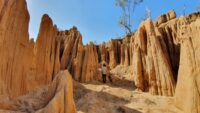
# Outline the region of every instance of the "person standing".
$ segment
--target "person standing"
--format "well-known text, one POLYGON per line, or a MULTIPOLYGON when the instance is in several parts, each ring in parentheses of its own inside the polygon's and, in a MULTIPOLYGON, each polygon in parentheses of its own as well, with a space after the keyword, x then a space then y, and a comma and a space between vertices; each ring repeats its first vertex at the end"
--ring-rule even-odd
POLYGON ((102 67, 102 77, 103 83, 106 83, 106 77, 107 71, 106 64, 103 64, 102 67))

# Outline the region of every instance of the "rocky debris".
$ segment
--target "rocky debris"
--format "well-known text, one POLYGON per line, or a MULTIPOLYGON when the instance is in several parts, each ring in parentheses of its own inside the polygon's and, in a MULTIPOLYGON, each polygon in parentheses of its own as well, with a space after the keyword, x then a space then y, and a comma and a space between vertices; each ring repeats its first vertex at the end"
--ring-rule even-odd
POLYGON ((69 72, 67 71, 60 71, 55 77, 54 79, 49 85, 39 89, 33 92, 17 98, 11 99, 13 98, 8 98, 0 101, 0 113, 11 113, 9 112, 18 113, 16 112, 39 113, 76 113, 76 110, 73 98, 73 87, 72 78, 69 72))
POLYGON ((175 102, 177 107, 186 113, 200 113, 200 67, 199 69, 200 63, 200 56, 199 58, 200 52, 200 40, 199 38, 200 34, 199 30, 200 22, 199 14, 198 16, 196 15, 200 13, 195 13, 185 17, 180 17, 177 24, 178 28, 178 38, 180 42, 181 46, 180 65, 178 73, 178 78, 176 90, 175 95, 175 102), (196 18, 195 21, 192 19, 196 18))

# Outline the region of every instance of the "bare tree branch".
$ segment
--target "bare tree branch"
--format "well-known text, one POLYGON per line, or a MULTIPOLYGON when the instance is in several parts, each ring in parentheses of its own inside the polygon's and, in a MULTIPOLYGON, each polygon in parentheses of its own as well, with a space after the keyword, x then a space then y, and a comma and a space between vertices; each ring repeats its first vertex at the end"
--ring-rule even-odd
POLYGON ((121 7, 123 12, 122 15, 119 19, 119 25, 123 28, 124 28, 127 34, 127 32, 130 33, 132 32, 132 23, 133 25, 132 18, 132 14, 134 13, 136 6, 143 2, 143 0, 115 0, 116 2, 116 6, 120 7, 120 9, 121 7))

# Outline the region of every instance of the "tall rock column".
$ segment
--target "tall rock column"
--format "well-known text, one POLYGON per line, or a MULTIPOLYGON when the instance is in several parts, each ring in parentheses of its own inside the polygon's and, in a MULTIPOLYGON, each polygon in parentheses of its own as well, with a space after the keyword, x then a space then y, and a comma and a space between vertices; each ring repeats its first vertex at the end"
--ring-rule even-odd
POLYGON ((78 31, 76 27, 74 27, 68 31, 66 31, 62 33, 63 35, 61 47, 62 51, 61 62, 61 68, 62 70, 67 69, 71 71, 72 61, 75 57, 77 53, 78 44, 81 37, 81 35, 78 31))
POLYGON ((35 83, 35 84, 31 86, 36 87, 43 85, 45 85, 52 81, 53 77, 53 73, 55 60, 56 56, 55 57, 56 51, 56 42, 57 32, 58 34, 57 28, 53 26, 53 23, 51 19, 48 15, 44 15, 42 18, 42 20, 39 32, 38 38, 36 42, 36 44, 34 50, 36 57, 35 61, 36 63, 36 72, 33 80, 35 83))
POLYGON ((200 113, 200 56, 200 38, 199 40, 200 32, 200 28, 199 30, 200 25, 200 21, 199 14, 193 14, 186 17, 182 17, 179 19, 178 26, 178 35, 181 46, 180 65, 178 75, 178 79, 175 96, 175 100, 176 106, 180 109, 185 113, 200 113))
MULTIPOLYGON (((163 38, 160 36, 159 32, 156 27, 154 27, 153 23, 149 19, 144 22, 141 25, 136 33, 134 41, 134 45, 138 45, 138 46, 140 50, 141 57, 137 57, 136 59, 133 56, 133 67, 134 66, 137 65, 134 68, 135 72, 139 69, 140 70, 142 70, 142 75, 141 72, 140 72, 139 76, 138 73, 134 73, 137 75, 134 75, 136 81, 138 81, 136 85, 140 90, 150 90, 152 94, 155 94, 169 96, 174 96, 175 84, 172 68, 171 70, 171 63, 170 63, 168 54, 169 54, 166 50, 166 46, 163 46, 166 44, 160 44, 163 42, 163 38), (138 67, 137 64, 139 63, 135 62, 134 64, 134 60, 135 60, 139 58, 140 63, 143 65, 138 67), (143 67, 142 68, 142 69, 139 68, 143 67), (144 87, 145 89, 142 88, 144 87)), ((133 52, 133 54, 138 54, 137 52, 133 52)), ((139 56, 137 55, 132 55, 135 56, 139 56)), ((134 51, 136 51, 135 49, 134 47, 134 51)))
POLYGON ((120 48, 121 44, 121 40, 119 39, 112 39, 111 41, 106 44, 106 47, 109 54, 109 65, 111 69, 114 68, 119 64, 120 64, 120 53, 121 49, 120 48))
POLYGON ((1 61, 0 66, 0 95, 3 95, 18 96, 23 94, 26 93, 26 88, 27 90, 25 79, 28 74, 31 67, 31 63, 33 55, 32 53, 33 51, 33 44, 29 40, 28 30, 29 16, 26 5, 25 6, 26 2, 25 0, 1 0, 0 3, 0 57, 1 61))
POLYGON ((98 57, 96 47, 95 45, 91 43, 91 44, 85 46, 85 53, 83 61, 82 70, 81 82, 87 82, 97 79, 98 73, 97 74, 98 69, 97 71, 98 67, 98 57))
POLYGON ((139 90, 144 91, 145 90, 144 79, 143 70, 142 61, 141 57, 142 59, 140 48, 139 49, 138 45, 135 46, 134 57, 133 55, 134 60, 133 65, 134 63, 134 72, 133 70, 134 78, 135 85, 139 90))
POLYGON ((72 70, 72 74, 75 80, 80 81, 81 81, 82 70, 83 66, 82 68, 83 64, 85 51, 84 52, 84 47, 82 42, 82 38, 81 40, 80 38, 78 46, 77 54, 75 58, 74 60, 73 58, 72 70))

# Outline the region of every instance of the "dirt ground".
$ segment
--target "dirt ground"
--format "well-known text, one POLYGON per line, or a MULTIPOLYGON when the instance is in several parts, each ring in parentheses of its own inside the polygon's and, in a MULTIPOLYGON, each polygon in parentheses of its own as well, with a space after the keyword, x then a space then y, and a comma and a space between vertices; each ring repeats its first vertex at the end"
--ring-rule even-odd
POLYGON ((111 71, 113 73, 112 78, 113 78, 113 82, 111 84, 108 80, 106 84, 104 84, 99 81, 97 81, 85 84, 86 83, 79 83, 74 81, 74 94, 75 102, 78 113, 182 113, 175 107, 174 102, 174 97, 154 96, 146 92, 141 92, 137 91, 135 87, 133 82, 133 78, 131 72, 131 67, 117 66, 119 67, 117 67, 111 71))

